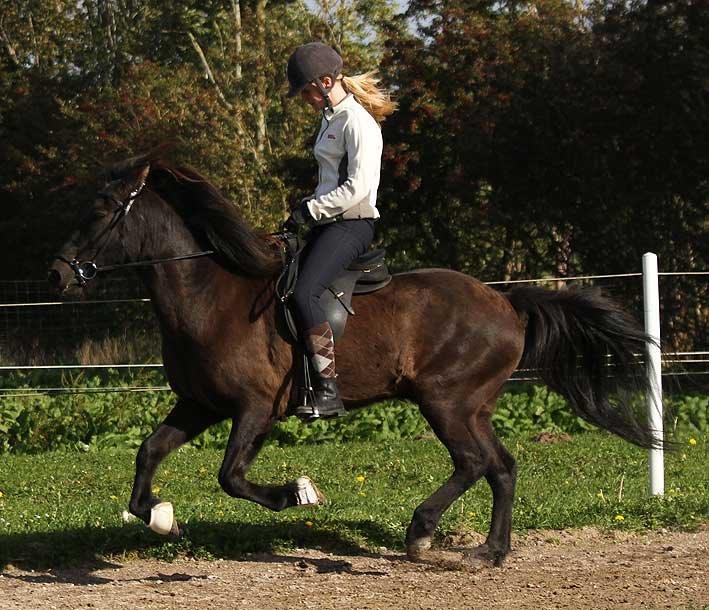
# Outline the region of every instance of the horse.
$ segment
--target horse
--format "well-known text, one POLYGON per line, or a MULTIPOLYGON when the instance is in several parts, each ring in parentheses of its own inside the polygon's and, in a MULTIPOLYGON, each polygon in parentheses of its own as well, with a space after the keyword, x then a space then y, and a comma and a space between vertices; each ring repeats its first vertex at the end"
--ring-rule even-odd
MULTIPOLYGON (((232 203, 196 169, 172 163, 154 155, 141 155, 114 166, 112 178, 97 195, 90 210, 50 267, 49 281, 54 290, 68 298, 80 296, 99 271, 133 265, 147 290, 161 331, 164 371, 177 399, 172 411, 138 449, 129 512, 161 534, 180 534, 171 506, 153 494, 152 480, 160 463, 168 454, 217 423, 229 418, 233 424, 217 479, 230 497, 249 500, 274 511, 323 502, 322 494, 307 476, 281 485, 259 485, 248 480, 247 472, 275 423, 292 408, 299 355, 285 325, 274 285, 282 263, 272 237, 251 228, 232 203)), ((424 560, 430 551, 434 532, 445 510, 483 476, 492 489, 492 516, 481 556, 498 566, 509 553, 516 475, 516 461, 497 437, 490 421, 496 401, 509 377, 520 366, 538 369, 545 383, 565 398, 577 416, 646 449, 660 443, 628 395, 648 383, 637 358, 649 340, 628 312, 595 289, 553 290, 524 286, 502 293, 465 274, 452 270, 433 268, 396 273, 388 286, 376 292, 354 297, 356 312, 335 348, 340 390, 347 410, 394 397, 413 401, 450 454, 453 470, 449 478, 415 509, 405 537, 406 553, 413 560, 424 560)))

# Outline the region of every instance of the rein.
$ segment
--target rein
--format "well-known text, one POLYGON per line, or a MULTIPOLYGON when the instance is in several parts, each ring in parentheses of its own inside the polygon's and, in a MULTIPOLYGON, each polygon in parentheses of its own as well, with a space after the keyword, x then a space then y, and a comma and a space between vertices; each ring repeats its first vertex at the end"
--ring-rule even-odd
POLYGON ((150 266, 175 261, 191 259, 213 255, 215 252, 211 250, 206 250, 167 258, 143 260, 118 264, 99 266, 92 260, 84 261, 80 261, 76 259, 70 260, 60 255, 55 256, 55 259, 63 262, 70 266, 73 271, 80 285, 83 286, 90 280, 94 279, 99 272, 111 271, 124 268, 144 266, 150 266))

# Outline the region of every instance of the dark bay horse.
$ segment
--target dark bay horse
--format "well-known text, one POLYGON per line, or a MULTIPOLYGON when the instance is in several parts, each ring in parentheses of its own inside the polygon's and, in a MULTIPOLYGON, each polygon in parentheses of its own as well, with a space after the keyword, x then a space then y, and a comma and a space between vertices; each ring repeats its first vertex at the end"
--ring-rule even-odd
MULTIPOLYGON (((296 358, 274 296, 275 277, 281 265, 277 250, 243 221, 235 207, 196 171, 144 156, 115 167, 114 179, 98 195, 88 216, 64 247, 49 272, 54 289, 67 295, 81 291, 101 266, 169 259, 207 249, 214 251, 212 256, 148 264, 136 267, 149 292, 160 325, 165 372, 178 399, 172 411, 139 448, 130 512, 161 533, 178 532, 171 505, 153 495, 151 482, 161 461, 171 452, 222 419, 232 419, 232 429, 218 478, 225 493, 277 511, 300 504, 317 504, 322 496, 307 478, 280 485, 258 485, 246 479, 247 471, 275 422, 289 412, 296 358)), ((406 535, 406 550, 413 559, 424 557, 443 512, 483 475, 493 491, 491 527, 483 551, 498 566, 510 550, 511 517, 516 476, 515 461, 494 433, 490 418, 504 383, 520 364, 539 369, 547 385, 563 395, 579 416, 644 448, 654 445, 654 436, 628 400, 610 400, 611 382, 631 390, 645 381, 634 354, 645 350, 646 337, 629 316, 595 290, 553 291, 521 287, 503 295, 463 273, 441 269, 424 269, 395 275, 390 285, 375 293, 354 297, 356 312, 335 349, 342 396, 348 409, 396 396, 414 401, 453 459, 453 475, 416 509, 406 535)))

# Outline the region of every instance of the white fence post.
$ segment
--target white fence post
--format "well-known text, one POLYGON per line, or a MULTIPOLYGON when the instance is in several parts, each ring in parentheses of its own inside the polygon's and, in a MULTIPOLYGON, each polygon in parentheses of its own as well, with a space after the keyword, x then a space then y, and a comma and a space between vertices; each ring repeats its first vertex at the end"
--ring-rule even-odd
MULTIPOLYGON (((644 254, 642 259, 643 277, 645 330, 648 335, 653 338, 656 344, 649 343, 647 347, 648 360, 647 365, 647 372, 650 383, 650 389, 647 396, 648 419, 649 425, 655 436, 660 442, 663 437, 663 414, 661 368, 660 328, 659 289, 657 255, 649 252, 644 254)), ((664 495, 664 459, 662 447, 649 449, 649 461, 650 491, 652 495, 664 495)))

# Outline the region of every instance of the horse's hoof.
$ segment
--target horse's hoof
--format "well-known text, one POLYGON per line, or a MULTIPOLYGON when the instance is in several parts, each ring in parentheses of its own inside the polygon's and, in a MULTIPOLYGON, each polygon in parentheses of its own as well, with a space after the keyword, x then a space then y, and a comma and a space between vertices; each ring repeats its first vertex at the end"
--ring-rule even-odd
POLYGON ((173 524, 169 533, 169 536, 173 538, 181 538, 183 534, 183 530, 179 525, 177 519, 173 520, 173 524))
POLYGON ((151 517, 148 526, 151 530, 161 535, 169 535, 167 534, 179 535, 179 528, 174 518, 174 511, 171 502, 163 502, 154 506, 151 510, 151 517))
POLYGON ((312 506, 324 504, 326 502, 326 498, 309 478, 304 476, 299 478, 295 482, 296 488, 295 493, 297 506, 312 506))
POLYGON ((417 561, 421 559, 431 547, 431 538, 420 538, 407 544, 406 550, 408 558, 414 561, 417 561))
POLYGON ((488 558, 492 563, 494 567, 500 567, 502 566, 507 555, 507 551, 495 550, 491 549, 488 553, 488 558))
POLYGON ((137 517, 125 509, 121 514, 122 521, 127 524, 137 520, 137 517))
POLYGON ((491 549, 488 543, 484 543, 470 550, 464 551, 464 559, 468 561, 479 561, 490 562, 496 567, 500 567, 503 563, 509 551, 492 548, 491 549))

